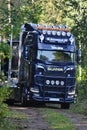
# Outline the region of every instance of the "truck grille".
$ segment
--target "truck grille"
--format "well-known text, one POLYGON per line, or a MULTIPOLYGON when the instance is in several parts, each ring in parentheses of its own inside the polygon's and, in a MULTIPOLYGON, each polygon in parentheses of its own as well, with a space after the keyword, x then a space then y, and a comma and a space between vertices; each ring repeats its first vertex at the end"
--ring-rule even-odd
POLYGON ((73 77, 74 78, 66 78, 68 79, 64 78, 58 78, 48 77, 40 76, 36 76, 35 78, 35 82, 36 84, 40 84, 46 86, 55 88, 56 87, 61 87, 70 86, 74 86, 75 84, 75 80, 77 80, 73 77))
MULTIPOLYGON (((54 92, 65 92, 65 87, 53 87, 45 86, 44 90, 45 88, 45 91, 54 92)), ((68 89, 67 88, 67 90, 68 90, 68 89)))
POLYGON ((45 92, 44 96, 46 97, 55 98, 64 98, 65 97, 65 93, 49 93, 45 92))

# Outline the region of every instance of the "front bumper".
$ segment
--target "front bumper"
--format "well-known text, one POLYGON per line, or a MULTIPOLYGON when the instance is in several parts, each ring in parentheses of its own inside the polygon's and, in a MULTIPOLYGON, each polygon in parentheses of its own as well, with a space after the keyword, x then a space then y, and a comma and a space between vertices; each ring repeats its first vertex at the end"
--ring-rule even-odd
POLYGON ((68 103, 72 103, 76 102, 75 87, 75 79, 73 78, 74 79, 68 78, 68 79, 65 77, 60 77, 54 76, 56 77, 48 76, 45 77, 41 76, 43 77, 39 77, 38 76, 37 81, 35 77, 35 82, 36 80, 34 87, 33 85, 32 97, 34 100, 46 102, 54 102, 61 103, 65 102, 68 103), (53 80, 56 84, 56 81, 60 80, 59 81, 59 82, 64 81, 64 85, 58 84, 59 85, 55 84, 46 84, 47 79, 48 80, 52 82, 53 80), (37 90, 39 91, 36 91, 37 90))
POLYGON ((49 102, 62 103, 66 102, 67 103, 74 103, 76 100, 75 96, 74 98, 58 98, 44 97, 44 98, 40 96, 34 94, 32 97, 33 99, 38 101, 49 102))
POLYGON ((76 102, 76 95, 75 94, 69 95, 68 93, 66 97, 65 94, 66 96, 66 93, 62 93, 61 91, 61 93, 57 92, 53 93, 53 92, 50 93, 49 91, 48 95, 50 96, 46 96, 46 92, 42 91, 44 92, 37 91, 39 92, 34 91, 36 92, 33 91, 32 94, 32 99, 38 101, 49 102, 62 103, 66 102, 67 103, 72 103, 76 102))

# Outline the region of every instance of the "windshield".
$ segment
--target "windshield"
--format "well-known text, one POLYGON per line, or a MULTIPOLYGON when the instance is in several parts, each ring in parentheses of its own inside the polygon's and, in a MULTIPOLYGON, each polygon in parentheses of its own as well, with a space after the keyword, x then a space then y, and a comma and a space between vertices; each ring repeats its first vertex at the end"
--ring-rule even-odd
POLYGON ((38 50, 37 59, 39 59, 45 61, 51 61, 64 62, 74 62, 75 60, 75 54, 74 53, 66 52, 52 51, 48 51, 38 50))

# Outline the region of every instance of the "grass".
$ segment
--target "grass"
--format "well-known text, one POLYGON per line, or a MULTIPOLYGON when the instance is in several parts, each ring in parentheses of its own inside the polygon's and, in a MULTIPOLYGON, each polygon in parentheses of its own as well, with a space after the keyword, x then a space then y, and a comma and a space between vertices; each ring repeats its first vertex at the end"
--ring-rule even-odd
POLYGON ((44 117, 45 121, 46 120, 51 127, 52 128, 54 129, 52 130, 76 130, 76 128, 74 126, 67 117, 62 114, 59 113, 54 111, 55 110, 47 109, 46 109, 43 111, 44 115, 43 113, 44 117))
POLYGON ((8 114, 9 115, 5 118, 4 118, 2 122, 0 122, 0 130, 20 130, 24 127, 23 126, 18 124, 20 124, 20 121, 22 121, 26 120, 26 116, 23 114, 21 113, 23 112, 17 112, 17 110, 12 110, 10 111, 9 109, 8 114))
POLYGON ((20 112, 16 110, 11 110, 10 112, 9 110, 8 117, 15 119, 15 118, 18 119, 26 119, 25 113, 24 115, 20 110, 20 112))
POLYGON ((15 130, 16 126, 9 120, 7 118, 2 121, 4 122, 0 122, 0 130, 15 130))

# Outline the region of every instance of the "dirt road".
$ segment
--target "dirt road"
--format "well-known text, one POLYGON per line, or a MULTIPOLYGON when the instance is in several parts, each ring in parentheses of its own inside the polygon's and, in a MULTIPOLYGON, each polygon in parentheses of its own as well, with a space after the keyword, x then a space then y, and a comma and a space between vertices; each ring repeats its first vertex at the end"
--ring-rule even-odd
POLYGON ((84 115, 72 113, 67 110, 56 110, 59 112, 68 117, 72 123, 76 126, 77 130, 87 130, 87 116, 85 115, 84 117, 84 115))
POLYGON ((52 130, 48 124, 46 123, 48 122, 45 122, 43 117, 41 113, 41 111, 39 107, 38 108, 36 107, 26 107, 14 106, 9 108, 11 109, 9 110, 17 110, 17 112, 21 112, 26 118, 22 119, 16 119, 18 118, 13 119, 13 123, 14 121, 17 126, 19 128, 16 130, 52 130))
MULTIPOLYGON (((54 130, 52 129, 51 129, 49 125, 48 125, 46 121, 45 122, 41 112, 42 111, 40 110, 45 108, 29 107, 14 106, 9 108, 12 110, 13 108, 13 110, 17 110, 18 112, 22 112, 25 116, 27 118, 23 119, 16 119, 16 118, 13 120, 17 126, 20 128, 17 130, 54 130)), ((78 114, 71 113, 69 110, 63 110, 57 107, 47 106, 47 108, 52 109, 53 109, 57 112, 61 113, 68 117, 75 126, 76 126, 77 130, 87 130, 87 116, 85 116, 78 114)))

